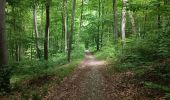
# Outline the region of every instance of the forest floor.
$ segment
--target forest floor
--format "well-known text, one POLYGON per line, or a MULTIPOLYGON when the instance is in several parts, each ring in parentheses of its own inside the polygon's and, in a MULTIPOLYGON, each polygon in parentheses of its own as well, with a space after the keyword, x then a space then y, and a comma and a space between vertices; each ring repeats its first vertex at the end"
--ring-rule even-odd
POLYGON ((115 72, 111 75, 107 73, 107 67, 109 64, 107 63, 109 62, 96 60, 94 56, 91 53, 87 52, 85 54, 85 58, 81 63, 77 69, 68 77, 64 79, 64 80, 59 86, 55 86, 49 90, 49 95, 44 98, 44 100, 161 100, 163 99, 160 92, 156 90, 144 88, 144 86, 139 83, 135 77, 135 75, 132 71, 120 72, 122 73, 115 72))

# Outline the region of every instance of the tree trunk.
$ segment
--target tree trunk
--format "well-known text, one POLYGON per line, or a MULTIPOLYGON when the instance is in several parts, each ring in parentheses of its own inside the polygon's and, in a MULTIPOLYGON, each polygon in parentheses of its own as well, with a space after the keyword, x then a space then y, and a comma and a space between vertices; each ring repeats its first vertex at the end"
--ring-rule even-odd
POLYGON ((67 27, 67 0, 63 0, 64 5, 63 3, 64 7, 64 25, 65 39, 65 52, 67 52, 68 48, 68 43, 67 45, 68 41, 68 35, 67 30, 68 32, 67 27))
MULTIPOLYGON (((163 32, 167 33, 168 32, 167 27, 168 25, 169 27, 170 23, 169 25, 170 21, 167 21, 170 19, 169 16, 163 16, 162 19, 163 20, 165 21, 162 21, 162 26, 163 30, 162 28, 163 32)), ((163 0, 164 4, 164 6, 168 6, 170 3, 170 2, 167 2, 170 0, 163 0)), ((167 15, 168 15, 168 14, 167 13, 167 15)))
POLYGON ((18 54, 19 54, 18 58, 19 56, 18 60, 21 61, 22 56, 21 58, 22 52, 21 42, 19 45, 19 49, 18 54))
POLYGON ((161 3, 160 5, 160 0, 157 0, 158 3, 157 8, 158 15, 157 16, 157 24, 159 30, 161 27, 161 20, 160 9, 161 3))
POLYGON ((18 43, 16 43, 15 48, 15 53, 16 61, 19 62, 19 47, 18 43))
MULTIPOLYGON (((132 30, 134 34, 137 34, 135 22, 133 15, 133 12, 129 10, 128 12, 131 24, 132 24, 132 30)), ((139 37, 139 34, 138 35, 139 37)))
POLYGON ((64 2, 63 0, 62 12, 61 10, 61 15, 62 21, 61 19, 62 26, 62 30, 61 39, 62 37, 60 44, 61 48, 60 51, 62 52, 65 48, 64 44, 65 46, 65 26, 64 22, 65 24, 64 13, 64 8, 65 10, 64 6, 64 2))
POLYGON ((116 43, 118 39, 117 25, 117 3, 116 5, 117 1, 116 3, 117 0, 113 0, 113 34, 115 42, 116 43))
POLYGON ((9 92, 9 84, 10 86, 9 80, 9 76, 7 68, 8 62, 8 55, 7 50, 8 52, 6 44, 5 28, 5 2, 6 2, 5 0, 1 0, 0 7, 0 93, 9 92))
POLYGON ((69 44, 68 49, 68 62, 70 62, 71 53, 72 47, 72 41, 74 29, 74 24, 75 14, 76 4, 76 0, 73 0, 73 5, 72 12, 71 25, 71 31, 69 35, 68 44, 69 44))
MULTIPOLYGON (((18 62, 19 61, 18 58, 18 40, 15 40, 15 43, 13 45, 14 51, 13 56, 14 54, 14 59, 18 62)), ((16 32, 16 18, 14 17, 16 17, 14 13, 16 12, 14 11, 16 11, 14 7, 12 7, 12 11, 13 15, 12 14, 13 20, 13 25, 12 23, 13 28, 13 32, 16 32)))
POLYGON ((41 8, 41 28, 40 33, 40 38, 43 38, 41 36, 43 36, 44 27, 43 22, 44 16, 43 18, 44 9, 44 5, 42 3, 41 8))
POLYGON ((49 21, 50 23, 50 18, 49 13, 50 15, 50 9, 49 0, 46 0, 46 21, 45 34, 44 47, 44 59, 47 60, 48 60, 48 54, 49 40, 49 28, 50 25, 49 21))
POLYGON ((101 25, 102 23, 101 28, 101 32, 100 39, 101 37, 100 41, 100 45, 102 49, 103 45, 103 39, 104 27, 104 2, 105 4, 104 0, 100 1, 102 2, 102 20, 101 25))
POLYGON ((125 40, 126 42, 125 38, 126 40, 126 35, 125 31, 126 27, 126 4, 127 0, 122 0, 122 13, 121 26, 121 30, 122 36, 123 48, 125 45, 125 40))
POLYGON ((82 29, 83 17, 83 12, 84 4, 84 0, 82 0, 81 4, 82 2, 81 7, 81 9, 80 22, 79 30, 78 34, 78 38, 80 38, 80 34, 82 30, 80 29, 82 29))
MULTIPOLYGON (((33 47, 31 42, 31 48, 30 46, 31 50, 31 53, 30 58, 32 62, 33 56, 33 47)), ((34 33, 33 29, 31 33, 32 33, 31 39, 35 38, 33 37, 34 33)))
POLYGON ((33 9, 33 13, 34 25, 35 37, 36 51, 37 58, 40 58, 41 54, 40 56, 40 50, 38 44, 39 46, 38 41, 39 36, 38 32, 37 19, 36 7, 35 3, 33 9))
POLYGON ((98 27, 98 31, 96 41, 96 45, 97 49, 96 47, 97 51, 100 49, 100 21, 101 9, 100 10, 101 5, 101 1, 99 0, 99 1, 98 5, 99 3, 98 8, 99 12, 98 17, 99 15, 98 27))

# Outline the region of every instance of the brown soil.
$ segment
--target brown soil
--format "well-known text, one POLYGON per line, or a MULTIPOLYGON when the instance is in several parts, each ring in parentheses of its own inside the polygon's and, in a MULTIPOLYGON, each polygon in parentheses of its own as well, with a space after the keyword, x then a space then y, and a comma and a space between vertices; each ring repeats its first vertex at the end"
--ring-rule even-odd
POLYGON ((81 64, 72 74, 72 75, 67 78, 58 86, 49 91, 49 95, 44 98, 44 100, 163 100, 160 93, 154 90, 147 89, 142 86, 142 85, 138 83, 134 76, 135 76, 133 72, 129 71, 122 73, 115 73, 112 75, 108 75, 105 70, 108 64, 104 61, 99 61, 95 59, 93 55, 92 55, 88 52, 86 52, 85 57, 85 59, 81 64))

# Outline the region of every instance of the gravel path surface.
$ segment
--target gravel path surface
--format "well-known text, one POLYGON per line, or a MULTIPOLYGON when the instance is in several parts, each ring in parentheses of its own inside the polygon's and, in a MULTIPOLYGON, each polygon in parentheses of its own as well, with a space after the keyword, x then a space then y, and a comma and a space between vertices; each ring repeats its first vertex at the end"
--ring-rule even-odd
POLYGON ((93 55, 92 55, 88 52, 85 53, 85 58, 84 60, 80 65, 72 74, 72 75, 65 79, 61 84, 61 85, 56 87, 53 92, 48 94, 51 94, 44 99, 47 100, 163 100, 158 96, 157 98, 157 92, 154 92, 150 90, 147 90, 142 87, 137 85, 133 82, 134 80, 134 74, 131 72, 127 72, 115 74, 109 77, 106 76, 104 72, 106 66, 106 62, 104 61, 99 61, 95 59, 93 55))

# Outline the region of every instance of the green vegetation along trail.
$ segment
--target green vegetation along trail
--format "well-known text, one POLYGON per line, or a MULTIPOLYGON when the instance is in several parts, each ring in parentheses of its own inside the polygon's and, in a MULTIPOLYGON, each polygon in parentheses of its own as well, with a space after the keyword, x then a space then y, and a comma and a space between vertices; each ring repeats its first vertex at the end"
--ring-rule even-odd
POLYGON ((52 91, 49 94, 45 99, 46 100, 137 100, 135 99, 142 100, 147 100, 153 98, 157 100, 158 99, 160 100, 160 97, 155 96, 157 95, 153 91, 147 90, 141 87, 136 85, 133 81, 133 74, 132 72, 128 72, 116 74, 110 77, 107 77, 107 76, 104 70, 105 70, 106 65, 107 65, 105 61, 99 61, 95 59, 95 57, 88 52, 85 53, 85 58, 84 60, 80 65, 72 74, 72 75, 67 78, 58 86, 52 91))

